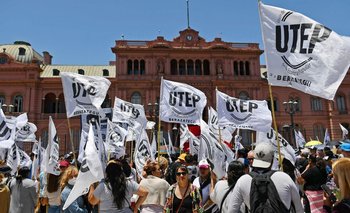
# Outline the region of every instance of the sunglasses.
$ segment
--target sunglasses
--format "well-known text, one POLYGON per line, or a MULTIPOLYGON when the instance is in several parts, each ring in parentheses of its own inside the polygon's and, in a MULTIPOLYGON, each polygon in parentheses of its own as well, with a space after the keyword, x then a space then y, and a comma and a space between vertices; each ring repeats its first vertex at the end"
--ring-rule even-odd
POLYGON ((186 176, 187 174, 187 172, 177 172, 176 175, 178 176, 182 176, 180 175, 186 176))

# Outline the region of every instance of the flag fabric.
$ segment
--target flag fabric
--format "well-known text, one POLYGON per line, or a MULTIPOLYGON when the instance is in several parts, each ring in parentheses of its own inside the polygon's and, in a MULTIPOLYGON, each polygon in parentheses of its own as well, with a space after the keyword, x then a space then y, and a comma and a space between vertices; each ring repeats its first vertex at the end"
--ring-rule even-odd
POLYGON ((109 87, 111 82, 105 78, 96 76, 88 76, 72 73, 64 72, 60 74, 62 81, 65 102, 67 115, 68 118, 84 114, 104 115, 103 111, 101 111, 101 105, 105 98, 109 87))
POLYGON ((332 101, 338 88, 345 76, 349 68, 350 62, 350 43, 346 38, 339 35, 327 27, 317 22, 302 14, 286 9, 265 5, 260 2, 259 5, 261 25, 268 73, 268 80, 269 84, 276 86, 290 87, 304 92, 308 94, 321 97, 332 101))
POLYGON ((228 95, 217 90, 216 89, 216 93, 218 120, 218 125, 221 127, 228 126, 232 126, 236 128, 245 129, 249 129, 259 131, 268 131, 271 127, 272 119, 271 112, 268 108, 267 102, 265 100, 261 101, 255 100, 243 100, 228 96, 228 95))
POLYGON ((160 110, 159 114, 161 120, 167 122, 172 123, 191 124, 195 124, 199 125, 202 117, 202 114, 207 102, 207 98, 203 92, 187 84, 162 79, 161 81, 160 102, 160 110))
POLYGON ((323 145, 326 146, 331 142, 330 137, 330 135, 328 129, 326 129, 324 139, 323 145))
POLYGON ((20 158, 17 145, 14 142, 8 151, 6 161, 7 165, 10 169, 11 167, 11 175, 12 175, 16 174, 17 170, 17 169, 19 165, 20 158))
POLYGON ((147 121, 146 128, 146 129, 150 130, 154 129, 154 128, 156 124, 156 123, 152 121, 147 121))
POLYGON ((96 148, 93 129, 91 123, 88 135, 88 139, 85 150, 85 154, 84 159, 80 168, 76 182, 71 191, 65 203, 64 202, 63 210, 70 206, 77 198, 84 194, 88 193, 90 185, 94 183, 99 181, 104 178, 104 173, 102 165, 99 156, 98 151, 96 148))
POLYGON ((31 168, 33 163, 31 159, 28 154, 24 151, 20 149, 18 149, 19 159, 19 167, 21 168, 26 167, 31 168))
POLYGON ((296 144, 297 148, 301 147, 305 147, 304 146, 306 143, 305 139, 300 131, 298 131, 294 130, 295 140, 296 138, 296 144))
POLYGON ((191 155, 195 155, 195 154, 199 155, 200 143, 200 139, 191 132, 189 130, 189 136, 190 136, 188 140, 189 142, 190 153, 191 155))
POLYGON ((168 138, 168 142, 169 146, 170 154, 175 154, 176 152, 171 139, 170 132, 169 131, 167 132, 168 138))
POLYGON ((151 159, 154 159, 152 160, 156 159, 157 147, 156 135, 154 131, 152 134, 152 141, 150 150, 151 152, 151 159))
POLYGON ((41 146, 41 138, 39 138, 39 141, 35 143, 34 144, 32 149, 32 153, 36 154, 34 156, 34 157, 32 165, 32 179, 36 179, 37 178, 37 174, 40 174, 40 171, 39 171, 42 159, 43 159, 43 148, 41 146))
MULTIPOLYGON (((6 122, 6 118, 5 114, 4 114, 2 109, 0 107, 0 146, 2 147, 1 145, 2 141, 9 140, 11 138, 11 134, 12 130, 8 125, 6 122)), ((8 148, 6 147, 5 147, 3 148, 8 148)), ((10 146, 12 145, 11 143, 10 146)))
POLYGON ((183 149, 184 147, 184 145, 187 141, 188 143, 189 137, 190 139, 190 134, 189 134, 190 132, 188 128, 187 124, 180 124, 180 149, 183 149))
POLYGON ((137 141, 135 149, 134 157, 134 161, 138 175, 141 177, 142 177, 142 173, 144 165, 145 165, 147 160, 152 158, 151 150, 148 135, 147 137, 147 132, 144 130, 142 133, 142 134, 139 141, 137 141))
POLYGON ((345 140, 347 139, 347 136, 349 132, 348 131, 344 126, 339 123, 340 127, 342 131, 342 139, 345 140))
POLYGON ((45 162, 46 160, 45 168, 45 172, 48 173, 56 175, 59 175, 60 173, 59 162, 58 163, 59 157, 59 142, 55 126, 51 116, 49 118, 49 131, 48 144, 46 150, 46 157, 45 162))
POLYGON ((128 133, 125 129, 121 127, 117 124, 113 123, 109 120, 107 122, 107 133, 106 142, 108 145, 108 152, 111 154, 117 159, 125 155, 125 139, 128 133))
POLYGON ((30 142, 37 142, 35 132, 36 134, 37 129, 36 125, 30 122, 27 122, 22 128, 17 131, 16 132, 15 141, 30 142))
MULTIPOLYGON (((289 160, 293 165, 295 165, 296 159, 295 151, 294 150, 287 140, 285 140, 278 132, 278 139, 280 142, 280 148, 281 154, 283 154, 285 158, 289 160)), ((257 144, 258 143, 264 142, 272 144, 275 148, 276 149, 275 152, 279 151, 278 150, 278 145, 276 140, 276 136, 275 132, 273 128, 271 128, 269 132, 257 132, 256 137, 257 144)))
POLYGON ((216 138, 219 139, 221 135, 221 139, 222 141, 231 142, 232 138, 233 138, 232 133, 234 132, 235 128, 229 126, 223 127, 222 126, 220 130, 219 128, 218 121, 218 115, 216 111, 211 107, 209 107, 208 112, 208 125, 210 129, 215 135, 216 138))

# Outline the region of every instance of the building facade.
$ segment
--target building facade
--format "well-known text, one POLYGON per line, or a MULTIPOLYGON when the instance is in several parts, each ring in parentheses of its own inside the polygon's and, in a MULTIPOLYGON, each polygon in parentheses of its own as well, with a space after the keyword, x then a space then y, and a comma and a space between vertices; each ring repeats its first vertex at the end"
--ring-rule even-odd
MULTIPOLYGON (((194 29, 188 28, 179 32, 178 36, 171 40, 167 40, 161 35, 150 41, 117 40, 111 51, 115 56, 115 60, 107 65, 96 66, 76 65, 58 65, 52 64, 52 56, 47 52, 40 54, 33 49, 29 43, 19 41, 9 45, 0 45, 0 104, 7 115, 17 115, 23 112, 27 112, 30 121, 38 126, 37 137, 47 138, 48 117, 53 116, 60 140, 60 152, 63 153, 71 150, 67 119, 66 118, 63 92, 61 80, 59 76, 60 72, 75 72, 83 75, 104 76, 112 82, 103 106, 107 108, 114 105, 114 96, 128 101, 144 105, 146 114, 150 120, 157 120, 156 104, 159 100, 160 82, 161 77, 170 80, 187 83, 201 90, 206 94, 208 101, 208 106, 215 106, 215 87, 231 96, 247 99, 266 100, 275 106, 278 129, 286 139, 294 143, 292 132, 293 128, 301 131, 306 139, 316 139, 323 140, 325 129, 329 130, 332 141, 342 138, 339 123, 349 129, 350 120, 348 106, 350 106, 350 71, 346 76, 338 91, 334 101, 330 101, 308 95, 293 89, 281 87, 273 87, 272 91, 274 100, 270 102, 268 85, 265 76, 266 68, 260 64, 260 56, 263 52, 257 43, 239 43, 225 42, 220 38, 216 38, 212 41, 207 41, 194 29), (289 104, 282 104, 290 101, 294 103, 294 113, 285 112, 285 107, 289 104)), ((80 139, 80 117, 70 118, 74 145, 77 149, 80 139)), ((253 131, 244 130, 240 133, 246 146, 256 139, 253 131)), ((162 130, 167 131, 172 131, 175 124, 162 123, 162 130)), ((204 119, 207 119, 207 108, 204 112, 204 119)))

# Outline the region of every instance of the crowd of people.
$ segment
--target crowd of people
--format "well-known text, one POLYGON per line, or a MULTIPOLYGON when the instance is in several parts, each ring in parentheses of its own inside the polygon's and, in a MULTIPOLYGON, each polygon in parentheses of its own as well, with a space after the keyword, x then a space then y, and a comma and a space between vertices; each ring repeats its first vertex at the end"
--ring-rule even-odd
POLYGON ((281 159, 281 168, 275 171, 273 164, 277 161, 274 147, 267 143, 258 143, 253 150, 242 149, 237 152, 236 160, 228 163, 225 177, 219 180, 213 170, 214 165, 207 159, 203 159, 198 162, 197 156, 186 153, 176 156, 160 156, 154 161, 148 160, 144 166, 142 175, 138 175, 131 160, 126 156, 122 159, 110 159, 105 169, 105 178, 101 181, 91 185, 87 194, 79 197, 64 211, 62 208, 75 184, 79 170, 71 152, 61 158, 59 166, 61 171, 59 175, 40 173, 33 180, 31 168, 26 167, 20 168, 15 176, 11 176, 4 160, 0 164, 0 213, 19 213, 42 212, 57 213, 63 212, 72 213, 83 213, 94 212, 111 213, 115 212, 168 213, 204 213, 227 212, 231 213, 262 212, 298 212, 315 213, 319 212, 350 213, 350 143, 343 143, 336 149, 331 150, 327 147, 312 147, 298 150, 295 165, 285 158, 281 159))

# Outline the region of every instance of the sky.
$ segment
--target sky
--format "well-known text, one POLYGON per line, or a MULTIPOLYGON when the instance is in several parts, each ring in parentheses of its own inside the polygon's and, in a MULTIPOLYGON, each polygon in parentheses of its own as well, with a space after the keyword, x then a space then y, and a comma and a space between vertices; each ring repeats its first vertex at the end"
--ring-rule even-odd
MULTIPOLYGON (((10 44, 17 40, 28 41, 39 54, 47 50, 53 57, 53 64, 80 65, 103 65, 116 58, 111 49, 115 44, 115 40, 120 40, 123 34, 126 40, 152 40, 160 35, 170 40, 178 36, 179 32, 187 27, 186 0, 30 0, 2 0, 0 16, 0 44, 10 44)), ((198 31, 208 42, 219 36, 226 42, 246 42, 259 43, 261 50, 263 47, 259 20, 257 0, 190 0, 190 27, 198 31)), ((349 22, 350 0, 264 0, 263 3, 299 12, 325 25, 341 35, 350 36, 350 26, 349 22)))

